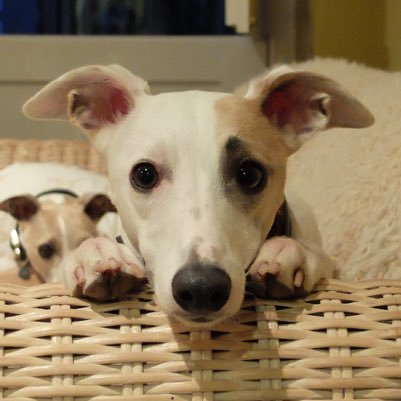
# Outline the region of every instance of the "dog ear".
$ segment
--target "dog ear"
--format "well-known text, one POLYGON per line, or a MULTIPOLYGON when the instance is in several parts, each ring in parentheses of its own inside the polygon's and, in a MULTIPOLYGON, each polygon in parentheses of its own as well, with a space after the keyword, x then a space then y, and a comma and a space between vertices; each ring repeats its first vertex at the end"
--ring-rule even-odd
POLYGON ((30 195, 20 195, 22 196, 17 196, 7 199, 0 203, 0 210, 8 213, 18 221, 26 221, 33 217, 37 212, 40 208, 39 203, 36 198, 30 195))
POLYGON ((285 139, 291 148, 296 148, 310 135, 304 135, 333 127, 340 127, 363 128, 374 124, 374 117, 366 107, 355 98, 340 87, 337 83, 326 77, 306 71, 296 71, 286 67, 280 67, 273 70, 263 77, 252 82, 245 97, 257 100, 262 113, 284 134, 285 139))
POLYGON ((97 194, 87 194, 81 197, 84 204, 84 211, 90 218, 90 219, 95 221, 99 220, 102 216, 108 212, 117 212, 117 211, 114 205, 111 201, 109 197, 104 194, 99 193, 97 194))
MULTIPOLYGON (((90 138, 95 139, 99 130, 105 126, 115 124, 133 109, 135 105, 135 98, 145 93, 150 93, 147 83, 124 68, 118 65, 100 66, 93 65, 79 68, 66 73, 50 83, 24 104, 23 111, 26 116, 37 119, 68 119, 75 125, 79 126, 90 138)), ((102 151, 104 144, 98 144, 102 151)))

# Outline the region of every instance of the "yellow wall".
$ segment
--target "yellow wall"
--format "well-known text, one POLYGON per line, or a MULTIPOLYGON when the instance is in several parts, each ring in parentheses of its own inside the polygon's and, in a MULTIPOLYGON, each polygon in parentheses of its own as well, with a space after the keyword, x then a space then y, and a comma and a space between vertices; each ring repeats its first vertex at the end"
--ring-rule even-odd
MULTIPOLYGON (((396 36, 401 29, 401 0, 310 0, 313 19, 313 42, 315 55, 325 57, 340 57, 360 62, 374 67, 387 68, 389 64, 389 59, 387 45, 387 35, 396 36), (387 1, 393 3, 392 7, 397 9, 399 19, 388 7, 387 1), (386 18, 391 19, 391 29, 386 29, 386 18)), ((398 62, 401 63, 401 40, 397 45, 399 53, 398 62)))
POLYGON ((389 54, 389 58, 388 63, 389 69, 394 70, 401 70, 401 0, 387 0, 386 5, 386 42, 389 54))

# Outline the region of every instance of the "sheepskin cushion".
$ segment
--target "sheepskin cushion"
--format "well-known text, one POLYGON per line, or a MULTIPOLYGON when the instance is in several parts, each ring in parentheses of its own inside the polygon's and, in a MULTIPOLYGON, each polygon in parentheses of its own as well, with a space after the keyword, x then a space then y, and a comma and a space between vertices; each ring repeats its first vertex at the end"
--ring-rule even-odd
POLYGON ((366 105, 375 116, 376 121, 373 126, 361 130, 343 129, 332 129, 317 135, 304 145, 291 159, 289 167, 288 184, 300 194, 312 207, 317 217, 325 248, 337 263, 340 279, 353 280, 376 278, 401 279, 401 92, 401 72, 385 72, 342 60, 316 59, 316 60, 295 64, 294 67, 324 74, 340 83, 366 105))

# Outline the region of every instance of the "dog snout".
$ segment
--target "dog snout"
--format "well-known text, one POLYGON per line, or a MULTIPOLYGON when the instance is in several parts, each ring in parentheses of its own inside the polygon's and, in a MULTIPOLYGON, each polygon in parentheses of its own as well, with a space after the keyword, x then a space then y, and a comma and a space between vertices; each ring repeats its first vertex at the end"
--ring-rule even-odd
POLYGON ((230 296, 231 288, 231 280, 228 274, 218 267, 214 265, 197 263, 185 266, 177 272, 173 279, 172 284, 173 295, 176 302, 182 309, 191 313, 204 314, 216 312, 223 308, 230 296))

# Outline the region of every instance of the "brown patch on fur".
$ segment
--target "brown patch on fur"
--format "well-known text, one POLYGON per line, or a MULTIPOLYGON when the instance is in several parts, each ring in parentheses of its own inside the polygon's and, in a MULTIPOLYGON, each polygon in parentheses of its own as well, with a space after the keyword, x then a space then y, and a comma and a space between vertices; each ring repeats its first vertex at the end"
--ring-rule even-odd
POLYGON ((114 205, 111 201, 106 195, 102 194, 96 194, 91 196, 89 200, 85 204, 84 211, 92 220, 97 221, 105 214, 108 212, 112 212, 117 213, 117 210, 114 205))
POLYGON ((20 195, 22 196, 17 196, 7 199, 0 203, 0 209, 8 213, 16 219, 19 220, 28 220, 38 211, 39 207, 38 200, 37 202, 36 198, 30 195, 20 195))
POLYGON ((277 211, 284 199, 284 189, 286 174, 286 163, 291 151, 277 130, 262 113, 261 105, 259 99, 248 99, 233 95, 229 95, 216 101, 216 109, 218 121, 219 146, 223 149, 230 137, 238 137, 246 147, 247 153, 266 167, 269 173, 267 186, 262 192, 256 195, 243 195, 238 188, 238 194, 233 195, 241 202, 241 197, 246 196, 253 199, 253 203, 249 212, 257 223, 263 227, 266 232, 270 229, 277 211))

